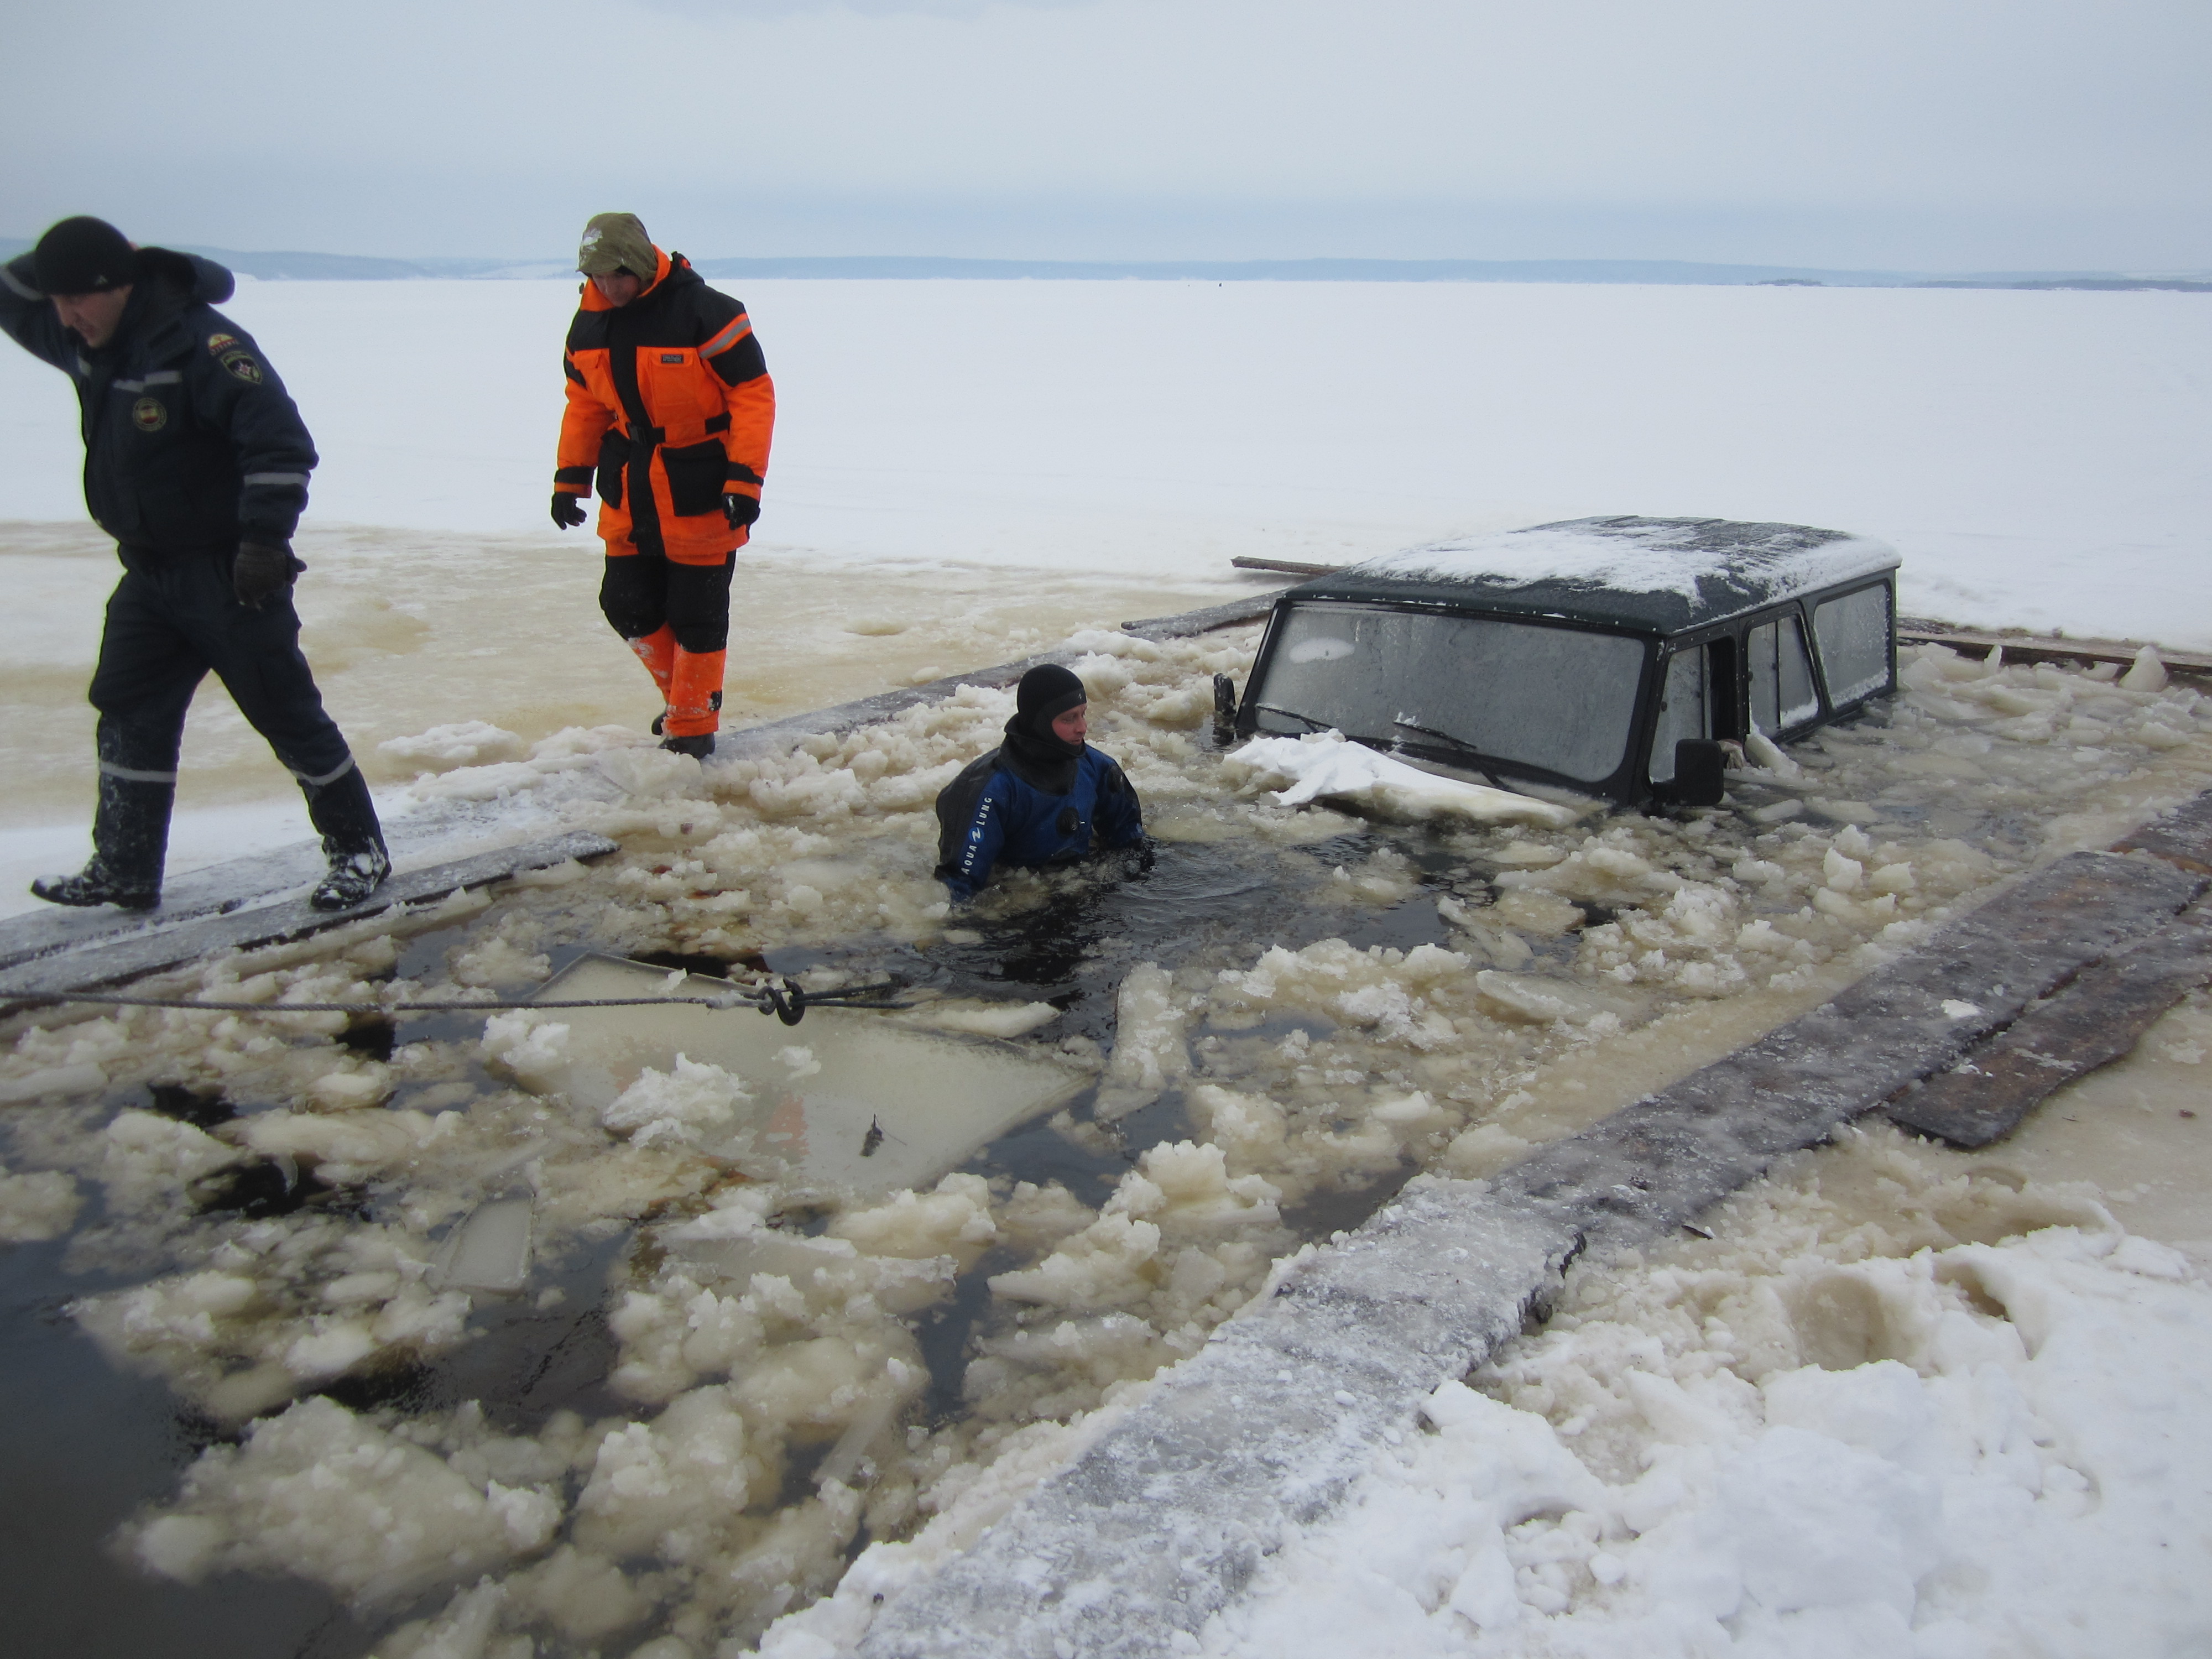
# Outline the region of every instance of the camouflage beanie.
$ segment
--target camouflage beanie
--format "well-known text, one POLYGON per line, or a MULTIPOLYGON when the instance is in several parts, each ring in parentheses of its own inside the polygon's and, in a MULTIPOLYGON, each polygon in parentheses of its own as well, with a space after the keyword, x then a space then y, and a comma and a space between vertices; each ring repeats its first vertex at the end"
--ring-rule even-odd
POLYGON ((606 276, 623 269, 650 283, 657 270, 658 254, 641 221, 634 215, 624 213, 602 213, 591 218, 581 237, 577 269, 587 276, 606 276))

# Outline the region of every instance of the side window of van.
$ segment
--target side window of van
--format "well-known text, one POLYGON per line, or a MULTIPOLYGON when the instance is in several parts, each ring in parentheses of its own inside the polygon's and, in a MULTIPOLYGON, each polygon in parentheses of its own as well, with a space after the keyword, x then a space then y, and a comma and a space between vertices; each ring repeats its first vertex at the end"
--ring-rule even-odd
POLYGON ((1674 780, 1675 769, 1675 745, 1680 740, 1711 736, 1706 666, 1707 649, 1698 644, 1675 651, 1667 659, 1648 771, 1650 781, 1662 784, 1674 780))
POLYGON ((1838 707, 1887 687, 1890 682, 1891 616, 1889 590, 1886 585, 1865 588, 1817 605, 1814 610, 1814 626, 1832 705, 1838 707))
POLYGON ((1819 712, 1819 701, 1799 620, 1795 617, 1784 617, 1751 629, 1747 642, 1750 688, 1750 715, 1758 730, 1771 735, 1813 717, 1819 712))

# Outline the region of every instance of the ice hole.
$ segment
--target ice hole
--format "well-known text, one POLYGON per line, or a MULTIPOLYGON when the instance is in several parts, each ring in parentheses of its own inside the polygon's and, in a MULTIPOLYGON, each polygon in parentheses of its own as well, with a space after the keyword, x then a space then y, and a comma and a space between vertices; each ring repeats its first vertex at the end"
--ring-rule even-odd
MULTIPOLYGON (((790 1188, 872 1193, 928 1186, 1010 1127, 1060 1106, 1091 1082, 1088 1072, 1048 1054, 994 1040, 916 1029, 872 1011, 811 1007, 797 1029, 747 1007, 669 1006, 559 1010, 569 1036, 550 1062, 528 1073, 526 1085, 601 1112, 649 1068, 672 1071, 680 1055, 742 1078, 752 1097, 739 1107, 733 1140, 749 1134, 751 1158, 781 1162, 790 1188), (782 1054, 802 1037, 815 1068, 798 1076, 782 1054)), ((539 996, 555 1000, 727 994, 728 983, 690 974, 672 984, 671 973, 620 957, 584 956, 546 983, 539 996)))

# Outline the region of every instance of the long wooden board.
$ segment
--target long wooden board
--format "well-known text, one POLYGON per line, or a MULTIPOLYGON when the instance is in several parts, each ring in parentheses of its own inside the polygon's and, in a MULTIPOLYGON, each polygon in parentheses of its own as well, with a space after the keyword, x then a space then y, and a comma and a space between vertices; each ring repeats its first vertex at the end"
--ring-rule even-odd
POLYGON ((2112 850, 2120 853, 2143 853, 2200 874, 2212 875, 2212 792, 2206 792, 2152 819, 2114 844, 2112 850))
POLYGON ((1158 640, 1188 637, 1208 631, 1258 620, 1268 615, 1283 590, 1275 590, 1218 605, 1174 616, 1123 622, 1122 630, 1140 637, 1158 640))
MULTIPOLYGON (((2001 647, 2007 659, 2026 662, 2131 664, 2142 646, 2133 643, 2050 636, 2030 636, 1963 629, 1900 619, 1896 635, 1900 644, 1936 643, 1965 653, 1983 653, 2001 647)), ((2212 674, 2212 655, 2156 647, 2161 662, 2169 672, 2191 675, 2212 674)))
POLYGON ((1345 566, 1243 556, 1231 557, 1232 568, 1301 575, 1310 577, 1338 574, 1345 566))
POLYGON ((302 889, 319 878, 327 868, 327 858, 318 842, 302 842, 245 858, 228 860, 167 880, 161 908, 152 912, 124 911, 110 907, 80 908, 44 907, 0 921, 0 971, 40 956, 151 932, 200 917, 236 909, 290 889, 302 889))
POLYGON ((1887 1116, 1902 1127, 1963 1148, 1980 1147, 2011 1133, 2049 1094, 2131 1051, 2149 1027, 2188 992, 2212 979, 2212 914, 2195 906, 2148 939, 2092 966, 2049 999, 2028 1009, 2008 1028, 1976 1048, 1952 1068, 1932 1077, 1885 1109, 1887 1116))
POLYGON ((219 954, 301 938, 398 907, 441 899, 457 890, 480 887, 527 870, 599 857, 617 850, 619 843, 591 831, 573 831, 554 838, 482 853, 471 857, 393 876, 363 904, 334 913, 315 909, 303 898, 204 916, 108 942, 69 948, 15 965, 0 975, 0 1000, 35 998, 111 985, 219 954))

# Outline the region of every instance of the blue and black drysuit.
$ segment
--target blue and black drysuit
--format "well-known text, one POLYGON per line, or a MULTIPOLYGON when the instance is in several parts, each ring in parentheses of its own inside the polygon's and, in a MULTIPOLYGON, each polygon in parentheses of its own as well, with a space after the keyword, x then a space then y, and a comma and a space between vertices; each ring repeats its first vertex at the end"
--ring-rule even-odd
POLYGON ((940 861, 935 872, 958 901, 974 897, 998 863, 1037 868, 1079 861, 1097 850, 1140 847, 1146 842, 1139 798, 1115 761, 1086 744, 1066 767, 1039 766, 1008 751, 1011 745, 990 751, 966 767, 939 796, 935 805, 940 825, 940 861))

